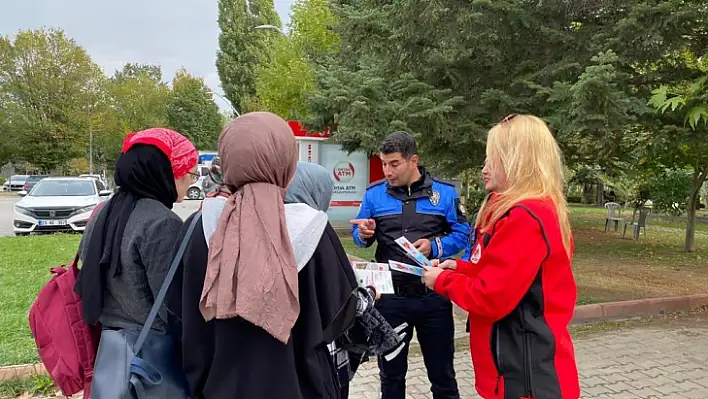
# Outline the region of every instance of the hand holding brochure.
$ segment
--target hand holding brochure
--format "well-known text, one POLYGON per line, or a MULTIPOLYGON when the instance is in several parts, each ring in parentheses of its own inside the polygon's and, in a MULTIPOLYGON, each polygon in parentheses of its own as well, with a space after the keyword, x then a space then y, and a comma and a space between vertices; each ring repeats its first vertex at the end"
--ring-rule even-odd
POLYGON ((409 240, 404 237, 400 237, 394 241, 402 248, 403 248, 407 255, 419 265, 422 267, 433 267, 432 262, 428 259, 416 248, 413 245, 409 240))

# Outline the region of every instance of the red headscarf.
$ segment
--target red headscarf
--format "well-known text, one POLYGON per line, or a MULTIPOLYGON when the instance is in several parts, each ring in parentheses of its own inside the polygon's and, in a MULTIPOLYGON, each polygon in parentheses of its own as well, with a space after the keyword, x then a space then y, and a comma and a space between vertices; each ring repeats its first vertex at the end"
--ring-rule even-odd
POLYGON ((175 179, 179 179, 185 176, 198 163, 198 153, 195 147, 188 139, 178 132, 164 128, 153 128, 130 134, 125 139, 123 144, 122 153, 127 152, 134 144, 142 144, 153 145, 162 151, 169 159, 175 179))

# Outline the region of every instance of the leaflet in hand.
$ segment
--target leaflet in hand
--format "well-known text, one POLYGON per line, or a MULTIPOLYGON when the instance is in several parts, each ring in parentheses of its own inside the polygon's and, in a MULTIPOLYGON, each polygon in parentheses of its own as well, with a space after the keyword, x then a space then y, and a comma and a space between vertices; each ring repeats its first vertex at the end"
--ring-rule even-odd
POLYGON ((362 262, 351 262, 353 267, 356 269, 364 270, 387 271, 389 270, 389 265, 385 263, 362 262))
POLYGON ((355 272, 359 284, 363 287, 370 286, 374 286, 377 291, 382 294, 393 294, 394 292, 391 274, 388 264, 384 263, 360 262, 352 262, 352 266, 355 272))
POLYGON ((419 265, 422 267, 433 267, 432 262, 428 259, 416 248, 404 236, 399 238, 394 241, 402 248, 403 248, 407 255, 419 265))
POLYGON ((389 260, 389 266, 391 270, 393 270, 418 276, 423 276, 424 270, 420 267, 400 262, 389 260))

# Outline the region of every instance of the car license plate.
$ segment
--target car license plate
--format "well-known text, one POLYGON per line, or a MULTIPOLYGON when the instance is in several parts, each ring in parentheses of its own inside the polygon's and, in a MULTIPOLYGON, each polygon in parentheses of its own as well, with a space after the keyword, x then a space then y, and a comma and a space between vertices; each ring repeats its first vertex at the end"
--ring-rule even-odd
POLYGON ((67 225, 67 221, 65 220, 39 220, 38 225, 42 227, 47 226, 63 226, 67 225))

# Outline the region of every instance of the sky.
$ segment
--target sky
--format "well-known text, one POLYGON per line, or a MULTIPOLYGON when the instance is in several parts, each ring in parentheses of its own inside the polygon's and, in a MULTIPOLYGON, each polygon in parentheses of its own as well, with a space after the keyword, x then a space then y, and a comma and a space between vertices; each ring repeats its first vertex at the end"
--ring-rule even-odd
MULTIPOLYGON (((21 29, 35 29, 45 27, 61 28, 87 50, 95 62, 100 65, 109 77, 126 63, 155 64, 162 66, 163 80, 170 81, 179 68, 184 67, 192 74, 204 78, 206 84, 217 93, 222 94, 215 65, 216 52, 218 45, 217 0, 125 0, 119 1, 97 0, 26 0, 20 1, 4 0, 0 17, 0 35, 10 35, 21 29)), ((273 0, 284 26, 289 22, 289 13, 293 0, 273 0)), ((215 97, 216 103, 225 111, 231 107, 222 99, 215 97)))

